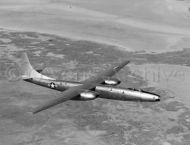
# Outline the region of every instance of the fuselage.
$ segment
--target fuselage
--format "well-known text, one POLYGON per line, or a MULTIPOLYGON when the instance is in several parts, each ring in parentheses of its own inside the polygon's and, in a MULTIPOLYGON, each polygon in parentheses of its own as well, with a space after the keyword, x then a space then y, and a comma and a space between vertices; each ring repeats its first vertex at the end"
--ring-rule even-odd
MULTIPOLYGON (((103 85, 99 84, 101 85, 97 85, 92 91, 96 92, 100 95, 97 97, 102 98, 115 100, 132 101, 145 101, 149 102, 160 101, 160 96, 156 94, 139 90, 132 89, 128 88, 120 88, 112 86, 103 85)), ((38 85, 52 89, 59 91, 64 91, 72 87, 73 87, 81 85, 83 84, 79 82, 69 81, 57 80, 53 80, 37 78, 33 78, 29 79, 25 79, 25 81, 38 85)), ((78 97, 76 97, 71 100, 82 100, 78 97)))

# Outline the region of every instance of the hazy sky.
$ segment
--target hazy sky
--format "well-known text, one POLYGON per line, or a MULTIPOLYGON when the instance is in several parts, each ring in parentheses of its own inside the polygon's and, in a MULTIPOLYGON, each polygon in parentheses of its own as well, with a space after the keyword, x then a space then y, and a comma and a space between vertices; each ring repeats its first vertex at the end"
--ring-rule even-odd
POLYGON ((30 4, 43 3, 51 1, 52 0, 0 0, 0 4, 30 4))

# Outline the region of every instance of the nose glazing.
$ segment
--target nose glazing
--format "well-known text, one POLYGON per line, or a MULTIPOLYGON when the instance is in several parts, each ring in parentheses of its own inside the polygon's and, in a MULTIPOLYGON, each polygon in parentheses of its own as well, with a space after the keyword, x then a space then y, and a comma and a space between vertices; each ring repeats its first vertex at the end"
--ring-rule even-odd
POLYGON ((155 101, 160 101, 160 96, 155 96, 155 101))

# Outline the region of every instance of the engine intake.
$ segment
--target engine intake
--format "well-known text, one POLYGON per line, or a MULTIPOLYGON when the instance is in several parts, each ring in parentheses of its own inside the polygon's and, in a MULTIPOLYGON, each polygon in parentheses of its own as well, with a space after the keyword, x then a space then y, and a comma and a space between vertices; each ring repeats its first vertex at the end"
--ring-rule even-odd
POLYGON ((113 85, 113 86, 117 85, 121 83, 121 81, 115 78, 110 78, 112 79, 106 79, 104 82, 104 84, 109 85, 113 85))
POLYGON ((92 100, 96 99, 99 95, 99 94, 95 92, 87 91, 88 92, 84 92, 80 93, 80 100, 92 100))

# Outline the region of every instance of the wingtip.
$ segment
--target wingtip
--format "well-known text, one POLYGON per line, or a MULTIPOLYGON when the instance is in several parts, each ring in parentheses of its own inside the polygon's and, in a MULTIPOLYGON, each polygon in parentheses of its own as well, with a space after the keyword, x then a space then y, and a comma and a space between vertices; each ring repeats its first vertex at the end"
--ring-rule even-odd
POLYGON ((28 112, 32 115, 35 115, 36 113, 36 111, 35 110, 31 110, 28 112))
POLYGON ((130 60, 122 60, 119 62, 127 64, 130 63, 130 60))
POLYGON ((43 110, 41 109, 36 109, 32 111, 33 116, 34 115, 37 114, 43 110))
POLYGON ((129 60, 124 61, 128 64, 129 62, 130 64, 130 60, 129 60))
POLYGON ((34 114, 33 115, 37 114, 39 112, 34 111, 30 113, 34 114))
POLYGON ((125 65, 129 64, 130 62, 130 60, 124 60, 123 63, 125 65))

